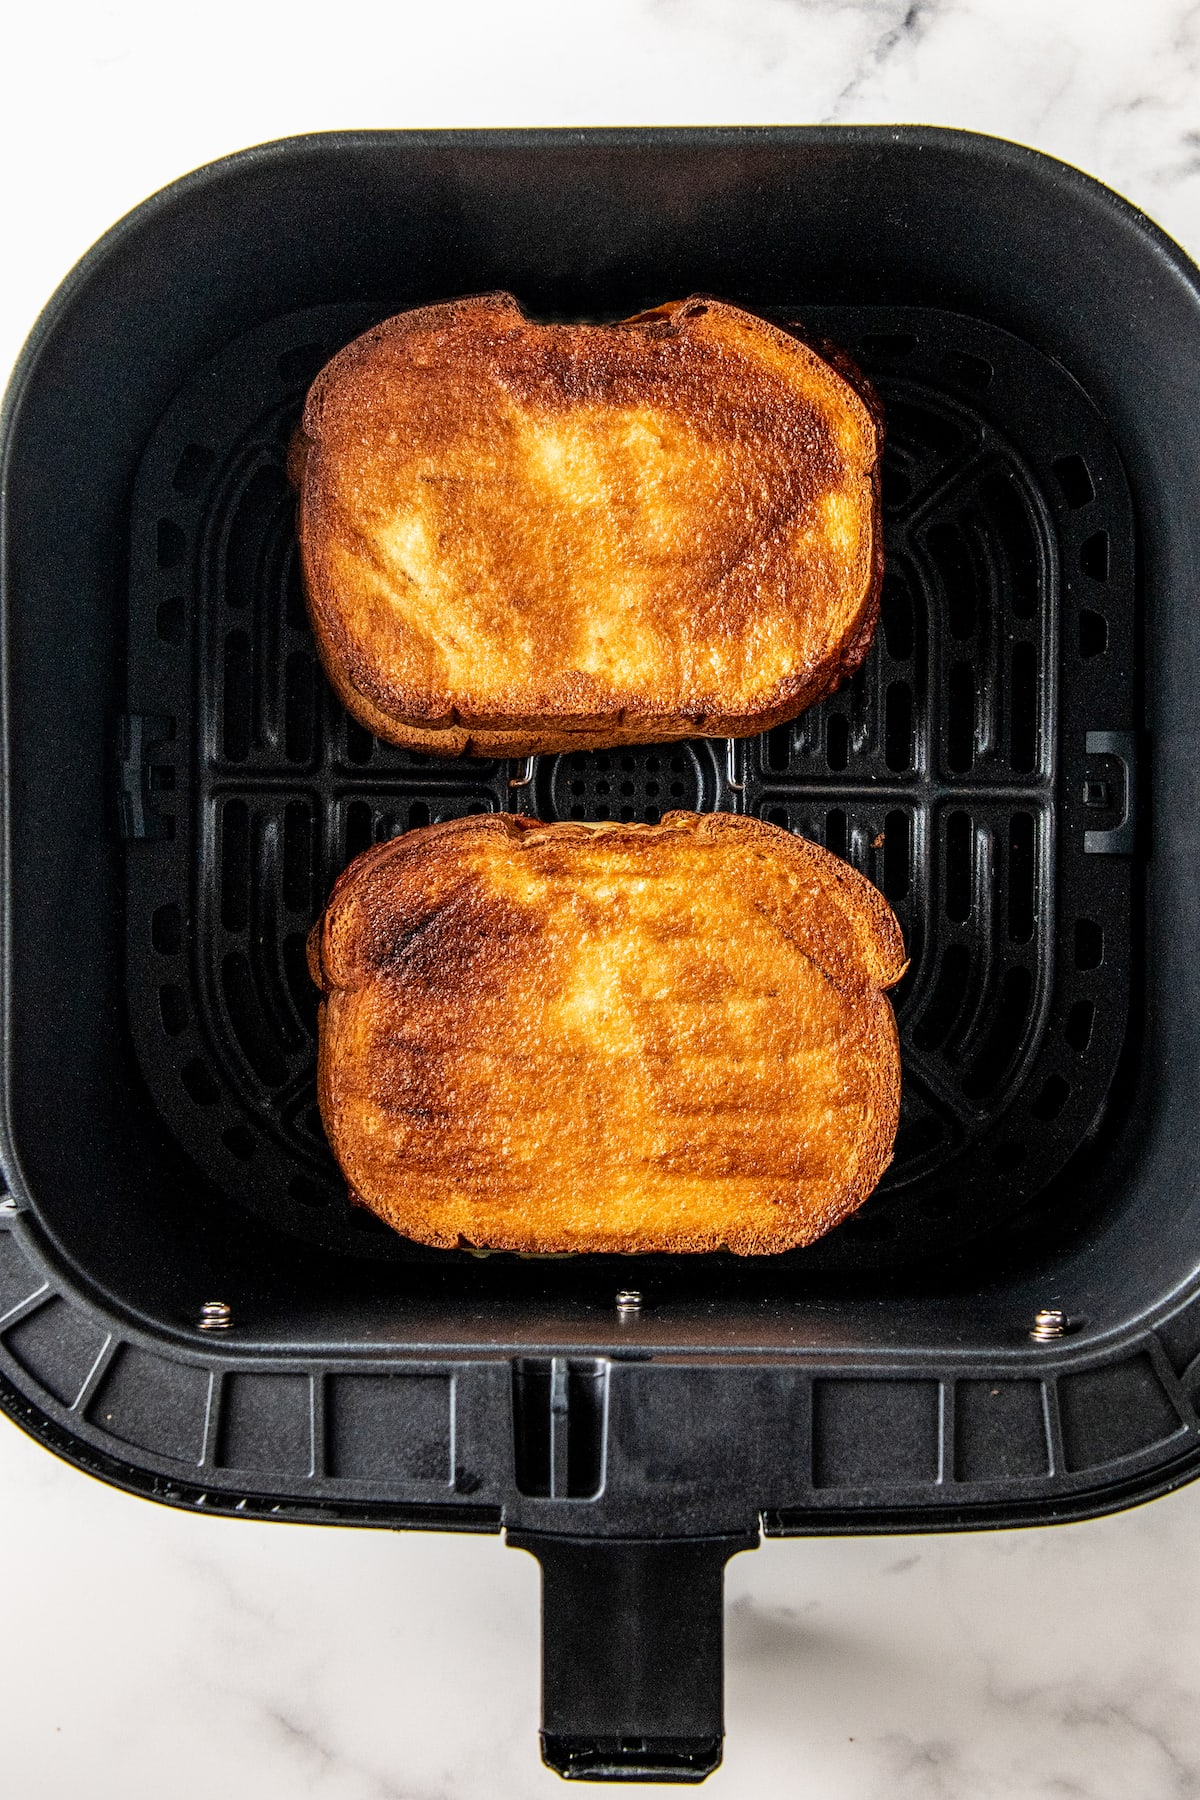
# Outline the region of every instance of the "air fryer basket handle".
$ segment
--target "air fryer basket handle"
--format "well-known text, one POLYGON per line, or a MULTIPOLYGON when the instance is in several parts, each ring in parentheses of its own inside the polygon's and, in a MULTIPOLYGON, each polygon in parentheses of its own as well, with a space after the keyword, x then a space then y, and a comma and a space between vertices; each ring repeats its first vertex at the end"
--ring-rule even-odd
POLYGON ((508 1543, 535 1554, 543 1569, 542 1754, 546 1764, 567 1778, 621 1781, 700 1781, 720 1763, 723 1738, 723 1573, 731 1554, 756 1546, 758 1537, 730 1536, 684 1540, 607 1540, 509 1532, 508 1543))

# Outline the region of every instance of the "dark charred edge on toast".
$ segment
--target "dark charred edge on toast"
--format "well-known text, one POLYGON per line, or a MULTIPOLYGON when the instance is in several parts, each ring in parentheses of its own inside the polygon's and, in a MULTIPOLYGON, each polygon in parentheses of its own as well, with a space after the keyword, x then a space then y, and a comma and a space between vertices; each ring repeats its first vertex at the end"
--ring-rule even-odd
MULTIPOLYGON (((325 673, 346 710, 370 733, 401 748, 444 757, 510 758, 679 741, 695 736, 742 738, 760 735, 796 717, 832 693, 859 668, 870 649, 878 626, 884 571, 880 472, 885 439, 884 407, 872 383, 847 351, 806 330, 799 319, 774 320, 750 313, 759 323, 800 342, 842 379, 866 408, 874 429, 875 457, 869 474, 872 496, 872 574, 857 618, 848 635, 825 662, 780 684, 781 691, 771 703, 750 714, 636 714, 626 705, 616 714, 578 721, 495 725, 462 721, 455 708, 443 721, 390 713, 363 667, 356 668, 352 636, 337 636, 314 601, 301 555, 300 572, 317 651, 325 673)), ((381 322, 338 351, 313 380, 302 417, 288 441, 286 475, 297 496, 297 529, 299 534, 304 472, 313 441, 304 430, 312 408, 319 407, 321 387, 387 337, 406 334, 432 314, 449 314, 486 303, 526 321, 527 316, 511 292, 494 290, 415 308, 381 322)), ((734 304, 706 293, 651 308, 608 326, 614 330, 660 321, 665 333, 678 333, 676 322, 706 309, 709 303, 727 307, 734 304)))

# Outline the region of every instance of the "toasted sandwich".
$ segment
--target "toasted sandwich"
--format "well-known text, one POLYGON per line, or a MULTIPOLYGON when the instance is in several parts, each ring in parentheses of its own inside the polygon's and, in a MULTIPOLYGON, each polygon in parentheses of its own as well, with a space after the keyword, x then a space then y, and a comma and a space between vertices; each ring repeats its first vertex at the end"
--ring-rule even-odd
POLYGON ((900 1064, 894 1015, 886 993, 906 968, 901 932, 885 900, 865 878, 823 849, 749 816, 674 812, 659 825, 543 823, 522 816, 474 816, 412 831, 364 853, 343 874, 309 940, 310 971, 320 988, 319 1103, 326 1131, 353 1197, 406 1236, 428 1245, 525 1252, 777 1252, 812 1243, 866 1200, 891 1159, 900 1099, 900 1064))
POLYGON ((379 325, 338 353, 314 381, 291 452, 303 573, 317 645, 328 676, 350 713, 381 739, 434 754, 498 756, 760 732, 799 714, 853 672, 871 644, 883 571, 878 489, 882 418, 869 390, 795 334, 718 299, 689 298, 615 324, 538 324, 508 294, 499 293, 411 310, 379 325))

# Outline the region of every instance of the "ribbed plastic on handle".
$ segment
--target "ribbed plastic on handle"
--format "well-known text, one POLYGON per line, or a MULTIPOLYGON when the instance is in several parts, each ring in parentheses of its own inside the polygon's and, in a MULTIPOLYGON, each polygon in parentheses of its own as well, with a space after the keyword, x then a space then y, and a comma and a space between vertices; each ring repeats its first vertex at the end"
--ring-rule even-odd
POLYGON ((757 1546, 757 1537, 736 1536, 690 1540, 602 1540, 509 1533, 508 1542, 537 1556, 543 1570, 543 1667, 541 1743, 544 1763, 566 1778, 599 1781, 698 1782, 720 1764, 723 1741, 723 1578, 726 1561, 736 1552, 757 1546))

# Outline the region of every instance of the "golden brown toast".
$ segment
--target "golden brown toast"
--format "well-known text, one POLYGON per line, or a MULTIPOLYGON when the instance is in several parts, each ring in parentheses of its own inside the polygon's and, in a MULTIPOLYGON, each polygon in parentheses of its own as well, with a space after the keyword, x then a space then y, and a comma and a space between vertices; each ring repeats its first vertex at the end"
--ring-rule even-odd
POLYGON ((310 971, 322 990, 318 1092, 326 1132, 353 1194, 404 1235, 428 1244, 536 1252, 775 1252, 812 1242, 865 1200, 891 1159, 901 1091, 895 1018, 885 993, 906 967, 901 932, 885 900, 860 874, 824 850, 750 816, 677 812, 658 825, 545 823, 519 816, 474 816, 413 831, 364 853, 343 874, 309 940, 310 971))
POLYGON ((751 314, 711 298, 680 301, 615 325, 541 325, 526 319, 512 296, 501 293, 416 309, 374 328, 335 356, 313 383, 292 454, 304 578, 317 643, 329 678, 350 712, 382 739, 440 754, 500 755, 762 731, 795 715, 834 688, 865 656, 877 621, 882 564, 877 471, 883 436, 877 407, 805 341, 751 314))

